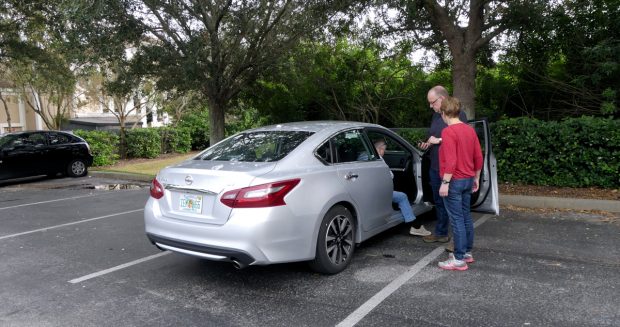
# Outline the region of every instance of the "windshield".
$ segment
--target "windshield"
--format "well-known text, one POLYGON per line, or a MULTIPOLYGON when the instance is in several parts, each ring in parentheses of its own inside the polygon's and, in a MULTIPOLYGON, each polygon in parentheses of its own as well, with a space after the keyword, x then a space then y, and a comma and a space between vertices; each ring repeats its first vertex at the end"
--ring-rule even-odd
POLYGON ((7 135, 3 136, 0 136, 0 148, 5 146, 5 145, 10 143, 16 137, 13 135, 7 135))
POLYGON ((312 132, 292 131, 260 131, 262 132, 241 133, 227 140, 208 149, 197 159, 219 161, 261 162, 270 162, 277 161, 283 158, 287 155, 312 134, 312 132))

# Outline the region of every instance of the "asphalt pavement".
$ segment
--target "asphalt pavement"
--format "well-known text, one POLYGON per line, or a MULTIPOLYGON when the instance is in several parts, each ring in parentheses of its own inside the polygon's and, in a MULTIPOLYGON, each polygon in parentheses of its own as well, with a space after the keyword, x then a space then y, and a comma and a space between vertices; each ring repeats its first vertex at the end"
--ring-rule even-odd
MULTIPOLYGON (((157 250, 144 236, 143 207, 148 195, 148 182, 115 178, 108 176, 73 179, 36 179, 0 185, 0 326, 325 326, 618 326, 620 319, 620 220, 612 215, 575 211, 543 212, 525 209, 503 209, 499 216, 474 213, 476 224, 475 261, 466 272, 441 271, 436 264, 447 256, 441 244, 429 244, 409 235, 406 226, 400 225, 373 238, 358 247, 351 265, 339 275, 328 276, 314 273, 303 263, 295 263, 234 269, 231 264, 214 262, 157 250)), ((430 230, 433 225, 433 214, 419 217, 430 230)))

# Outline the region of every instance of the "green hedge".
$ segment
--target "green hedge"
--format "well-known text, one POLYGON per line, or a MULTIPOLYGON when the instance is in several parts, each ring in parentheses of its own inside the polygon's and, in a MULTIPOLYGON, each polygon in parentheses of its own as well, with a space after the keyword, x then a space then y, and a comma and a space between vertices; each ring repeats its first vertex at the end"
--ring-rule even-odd
POLYGON ((428 128, 398 128, 392 130, 394 131, 411 144, 415 146, 419 141, 425 141, 429 138, 427 136, 428 128))
POLYGON ((127 153, 127 157, 140 158, 155 158, 161 154, 161 150, 162 138, 157 128, 138 128, 136 129, 130 129, 126 131, 127 153))
POLYGON ((210 136, 209 129, 209 119, 207 109, 197 113, 191 113, 184 116, 177 124, 177 128, 181 128, 189 130, 191 137, 191 148, 195 150, 201 150, 206 149, 209 145, 210 136))
POLYGON ((162 141, 161 146, 161 153, 186 153, 190 151, 192 146, 192 140, 190 130, 186 128, 163 127, 159 129, 162 141))
POLYGON ((74 134, 81 137, 86 140, 90 147, 92 153, 94 157, 93 166, 98 166, 113 165, 119 158, 118 150, 119 146, 119 135, 110 132, 93 130, 89 131, 85 130, 74 130, 74 134))
POLYGON ((589 117, 569 118, 559 122, 549 122, 526 118, 519 118, 502 120, 491 124, 493 149, 497 159, 498 176, 501 182, 508 182, 538 185, 577 187, 588 187, 595 186, 609 188, 616 188, 620 186, 620 120, 589 117))

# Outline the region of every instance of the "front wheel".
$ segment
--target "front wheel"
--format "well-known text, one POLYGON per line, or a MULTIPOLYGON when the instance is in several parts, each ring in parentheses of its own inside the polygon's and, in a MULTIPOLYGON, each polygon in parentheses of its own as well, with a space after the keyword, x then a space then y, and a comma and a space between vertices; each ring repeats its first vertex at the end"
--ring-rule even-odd
POLYGON ((81 177, 86 175, 87 173, 87 166, 85 162, 83 160, 79 159, 73 159, 69 164, 67 168, 67 174, 71 177, 81 177))
POLYGON ((322 221, 317 241, 316 255, 314 260, 310 262, 311 268, 318 272, 328 274, 335 274, 340 272, 345 269, 350 262, 355 249, 355 223, 349 210, 342 206, 335 206, 327 212, 322 221))

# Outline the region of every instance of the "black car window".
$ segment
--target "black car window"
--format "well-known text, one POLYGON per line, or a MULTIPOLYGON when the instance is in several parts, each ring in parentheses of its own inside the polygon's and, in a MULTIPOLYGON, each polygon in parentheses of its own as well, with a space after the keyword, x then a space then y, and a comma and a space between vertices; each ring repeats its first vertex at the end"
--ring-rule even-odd
POLYGON ((312 132, 294 131, 261 131, 257 132, 241 133, 220 143, 215 145, 204 152, 198 159, 206 160, 225 161, 258 162, 270 162, 277 161, 283 158, 296 148, 300 144, 313 134, 312 132))
POLYGON ((335 162, 339 163, 374 160, 374 155, 362 138, 362 134, 356 130, 349 130, 336 135, 333 139, 333 143, 335 147, 336 155, 335 162))
POLYGON ((49 139, 50 145, 55 145, 71 143, 71 138, 68 136, 64 134, 56 133, 49 133, 49 139))
POLYGON ((42 133, 31 133, 28 138, 28 142, 30 145, 37 146, 41 146, 46 144, 46 139, 44 134, 42 133))

